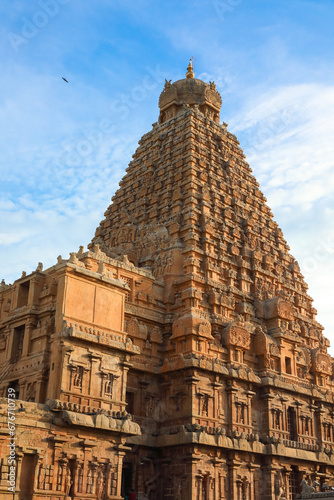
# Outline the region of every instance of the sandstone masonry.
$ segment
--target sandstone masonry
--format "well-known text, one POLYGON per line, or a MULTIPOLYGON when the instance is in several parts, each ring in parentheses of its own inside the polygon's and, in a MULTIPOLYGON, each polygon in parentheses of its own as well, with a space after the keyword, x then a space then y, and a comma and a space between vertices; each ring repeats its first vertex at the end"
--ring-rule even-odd
POLYGON ((1 415, 0 498, 28 500, 121 499, 133 488, 141 500, 251 500, 294 499, 302 491, 301 480, 321 485, 334 486, 334 415, 332 359, 327 352, 329 341, 324 337, 302 275, 256 181, 235 136, 220 121, 221 98, 214 84, 196 80, 190 63, 185 79, 166 83, 159 100, 160 119, 142 139, 87 251, 82 247, 44 272, 41 264, 36 271, 0 288, 0 369, 1 415), (8 491, 8 445, 7 390, 16 392, 16 494, 8 491))

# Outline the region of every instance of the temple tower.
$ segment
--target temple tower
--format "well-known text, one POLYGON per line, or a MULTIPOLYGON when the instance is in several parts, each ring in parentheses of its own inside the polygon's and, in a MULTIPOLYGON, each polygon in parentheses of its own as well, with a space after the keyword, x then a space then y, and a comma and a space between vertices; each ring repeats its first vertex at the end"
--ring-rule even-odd
POLYGON ((133 488, 140 500, 293 500, 313 482, 334 486, 334 405, 333 359, 327 354, 328 340, 324 337, 302 275, 256 181, 237 139, 220 119, 222 101, 214 83, 197 80, 190 61, 185 78, 175 82, 166 81, 159 100, 159 121, 142 137, 118 189, 87 251, 82 247, 65 259, 59 256, 55 265, 45 271, 40 263, 32 274, 24 274, 11 285, 0 284, 0 497, 8 500, 61 500, 120 500, 133 488), (16 463, 13 494, 8 489, 8 395, 16 395, 15 437, 16 463))
POLYGON ((280 488, 288 498, 295 498, 304 469, 302 464, 297 465, 289 446, 300 446, 315 451, 323 439, 319 417, 326 391, 332 386, 331 358, 327 353, 328 341, 324 337, 298 264, 294 258, 269 208, 236 137, 220 121, 221 97, 214 82, 206 83, 196 78, 190 61, 185 79, 174 82, 166 81, 159 100, 160 114, 151 131, 141 138, 138 148, 93 240, 106 255, 151 272, 155 279, 150 283, 126 277, 133 290, 126 305, 126 327, 130 337, 142 350, 129 373, 128 397, 133 412, 143 431, 136 457, 128 454, 129 468, 136 472, 132 480, 136 489, 150 498, 200 498, 204 500, 227 498, 269 498, 280 488), (138 469, 139 462, 147 468, 142 477, 138 469))

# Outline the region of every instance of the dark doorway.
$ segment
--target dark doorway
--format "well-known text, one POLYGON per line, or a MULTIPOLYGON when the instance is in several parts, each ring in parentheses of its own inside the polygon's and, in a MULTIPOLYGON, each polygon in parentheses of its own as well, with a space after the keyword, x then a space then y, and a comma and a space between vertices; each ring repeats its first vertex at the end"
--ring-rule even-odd
POLYGON ((37 464, 37 455, 31 454, 25 454, 22 460, 22 464, 20 482, 20 497, 19 495, 20 500, 32 500, 33 496, 36 462, 37 464))
POLYGON ((295 408, 291 407, 289 407, 287 411, 287 429, 289 433, 289 439, 292 441, 297 441, 297 427, 296 412, 295 408))
POLYGON ((23 348, 23 343, 25 331, 25 325, 20 326, 14 329, 13 342, 12 347, 11 358, 10 362, 15 363, 19 361, 21 357, 23 348))
POLYGON ((133 414, 134 412, 134 393, 130 392, 126 392, 126 399, 127 407, 126 409, 128 413, 133 414))
POLYGON ((125 462, 124 464, 123 462, 122 477, 122 484, 121 493, 123 497, 129 494, 133 485, 132 484, 133 467, 132 463, 129 463, 125 462))

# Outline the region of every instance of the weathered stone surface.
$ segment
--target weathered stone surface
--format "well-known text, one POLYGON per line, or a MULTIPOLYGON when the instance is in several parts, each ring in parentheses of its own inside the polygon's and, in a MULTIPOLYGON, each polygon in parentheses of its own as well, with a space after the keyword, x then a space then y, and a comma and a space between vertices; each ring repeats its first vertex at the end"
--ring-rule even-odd
MULTIPOLYGON (((142 139, 88 250, 71 253, 68 261, 59 256, 56 264, 45 272, 40 264, 30 276, 25 273, 12 285, 0 284, 0 395, 6 399, 9 389, 16 392, 17 474, 17 498, 32 500, 71 498, 119 499, 133 486, 139 498, 157 499, 246 500, 295 499, 303 479, 334 485, 333 360, 326 352, 329 344, 323 333, 301 272, 270 211, 235 136, 219 123, 221 100, 214 83, 207 84, 195 78, 190 64, 186 79, 166 83, 159 101, 160 120, 142 139)), ((4 398, 2 408, 0 498, 12 498, 7 490, 8 429, 4 398)))

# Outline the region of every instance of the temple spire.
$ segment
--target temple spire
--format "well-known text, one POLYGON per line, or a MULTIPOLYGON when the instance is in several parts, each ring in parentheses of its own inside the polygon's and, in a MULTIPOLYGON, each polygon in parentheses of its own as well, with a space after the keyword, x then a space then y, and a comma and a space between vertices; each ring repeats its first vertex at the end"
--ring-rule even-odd
POLYGON ((193 67, 192 62, 193 58, 191 58, 189 62, 189 64, 187 68, 186 78, 194 78, 195 76, 193 71, 193 67))

